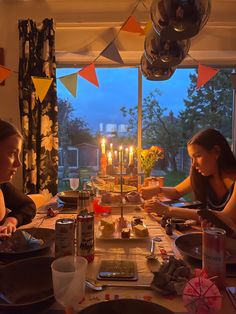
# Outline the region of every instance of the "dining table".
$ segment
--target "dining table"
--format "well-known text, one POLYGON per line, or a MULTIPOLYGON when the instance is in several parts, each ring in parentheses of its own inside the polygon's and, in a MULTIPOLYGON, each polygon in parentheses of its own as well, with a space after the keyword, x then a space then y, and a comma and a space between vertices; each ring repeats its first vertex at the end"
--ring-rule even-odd
MULTIPOLYGON (((201 267, 201 262, 197 261, 193 261, 180 253, 175 244, 175 240, 183 233, 174 229, 172 235, 167 235, 165 229, 160 224, 160 218, 154 213, 147 212, 140 206, 125 206, 123 213, 126 220, 130 221, 136 217, 141 218, 147 227, 149 233, 148 237, 140 238, 141 237, 125 238, 102 238, 99 232, 99 225, 101 219, 108 216, 117 219, 120 217, 120 208, 114 208, 108 213, 94 213, 95 256, 93 261, 87 265, 87 279, 97 280, 98 271, 102 260, 125 260, 134 261, 137 265, 138 279, 135 281, 98 281, 104 284, 108 283, 118 283, 119 285, 128 284, 129 288, 118 287, 106 288, 100 291, 95 291, 89 288, 86 288, 85 298, 81 304, 81 309, 98 302, 119 299, 134 299, 143 300, 156 303, 167 308, 177 314, 188 313, 184 305, 182 296, 174 295, 165 295, 153 289, 136 289, 135 285, 149 285, 153 279, 153 274, 159 270, 160 264, 164 263, 171 256, 178 258, 184 259, 191 268, 201 267), (159 240, 155 242, 155 251, 156 259, 154 260, 145 258, 150 254, 151 241, 154 237, 159 240)), ((55 229, 56 220, 63 218, 76 218, 77 214, 76 208, 65 208, 61 207, 58 214, 53 217, 48 217, 46 208, 41 207, 31 223, 19 228, 44 228, 55 229)), ((222 295, 222 307, 218 314, 232 313, 235 311, 225 291, 221 291, 222 295)), ((63 309, 62 306, 55 301, 47 310, 41 313, 56 313, 63 309)), ((227 286, 236 286, 236 278, 227 278, 227 286)), ((45 254, 54 256, 54 243, 45 254)), ((199 226, 193 226, 185 232, 194 232, 199 231, 199 226)))

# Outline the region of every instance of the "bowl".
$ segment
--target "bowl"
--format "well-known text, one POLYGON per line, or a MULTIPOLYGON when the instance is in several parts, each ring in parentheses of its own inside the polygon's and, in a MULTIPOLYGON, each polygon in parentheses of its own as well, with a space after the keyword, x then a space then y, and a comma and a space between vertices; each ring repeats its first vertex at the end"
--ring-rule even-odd
POLYGON ((20 260, 0 267, 0 291, 2 296, 0 299, 0 313, 34 313, 48 307, 54 300, 53 287, 51 269, 51 264, 54 259, 53 257, 45 256, 35 257, 20 260), (9 301, 4 301, 4 298, 9 301))
POLYGON ((117 299, 119 300, 114 300, 97 303, 90 306, 80 311, 80 314, 121 314, 119 313, 126 314, 132 314, 130 313, 141 314, 145 313, 152 314, 173 314, 175 313, 166 308, 158 304, 142 300, 134 299, 117 299))
POLYGON ((71 190, 67 191, 59 192, 57 195, 60 200, 65 203, 76 204, 77 204, 77 200, 79 196, 79 190, 74 190, 76 191, 71 190))

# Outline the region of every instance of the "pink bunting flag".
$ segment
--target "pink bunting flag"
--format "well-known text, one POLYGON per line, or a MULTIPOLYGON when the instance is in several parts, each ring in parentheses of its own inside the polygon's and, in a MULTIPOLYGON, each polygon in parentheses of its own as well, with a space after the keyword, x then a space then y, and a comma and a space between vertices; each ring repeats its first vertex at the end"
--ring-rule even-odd
POLYGON ((79 71, 78 70, 78 75, 79 75, 93 84, 98 87, 99 87, 99 83, 98 82, 95 68, 94 63, 92 63, 87 66, 83 68, 79 71))
POLYGON ((139 33, 143 35, 144 35, 144 31, 141 27, 140 25, 136 20, 134 16, 130 16, 121 28, 121 30, 126 31, 128 32, 139 33))
POLYGON ((117 62, 121 64, 125 64, 124 63, 115 44, 113 43, 115 42, 111 42, 102 52, 100 55, 115 62, 117 62))
POLYGON ((5 66, 0 65, 0 83, 4 81, 11 73, 11 70, 4 67, 5 66))
POLYGON ((215 69, 207 66, 204 66, 200 64, 198 66, 198 72, 197 85, 197 89, 198 89, 206 83, 218 73, 219 69, 215 69))

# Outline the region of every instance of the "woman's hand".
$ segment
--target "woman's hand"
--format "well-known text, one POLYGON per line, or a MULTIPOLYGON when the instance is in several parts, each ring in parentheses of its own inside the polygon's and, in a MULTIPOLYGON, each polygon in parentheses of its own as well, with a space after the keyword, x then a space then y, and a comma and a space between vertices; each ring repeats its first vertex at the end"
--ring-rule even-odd
POLYGON ((141 195, 144 200, 146 200, 150 199, 155 196, 157 196, 158 193, 160 193, 160 187, 158 186, 146 186, 141 188, 141 195))
POLYGON ((3 225, 0 226, 0 238, 9 237, 16 231, 17 221, 17 219, 13 217, 7 217, 4 222, 3 225))
POLYGON ((157 198, 153 197, 151 200, 145 201, 144 205, 144 209, 148 211, 155 211, 158 215, 162 216, 163 215, 168 216, 166 217, 170 216, 169 206, 164 204, 160 202, 159 202, 157 198))

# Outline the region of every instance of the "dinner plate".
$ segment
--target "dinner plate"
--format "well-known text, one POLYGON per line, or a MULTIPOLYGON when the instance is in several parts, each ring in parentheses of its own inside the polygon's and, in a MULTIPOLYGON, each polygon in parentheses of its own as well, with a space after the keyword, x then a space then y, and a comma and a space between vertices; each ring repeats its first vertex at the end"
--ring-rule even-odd
MULTIPOLYGON (((198 260, 202 260, 202 234, 201 232, 197 232, 195 233, 190 233, 179 236, 175 241, 175 244, 179 251, 184 255, 188 257, 191 257, 198 260)), ((226 263, 229 264, 236 264, 236 239, 228 238, 226 238, 226 263)))
POLYGON ((0 241, 0 257, 6 258, 11 257, 23 257, 42 250, 48 249, 55 240, 55 230, 46 228, 32 228, 26 229, 17 229, 15 233, 10 238, 0 241), (30 234, 34 238, 43 240, 41 244, 35 243, 37 244, 29 244, 25 239, 21 231, 25 231, 30 234))
POLYGON ((54 259, 53 257, 45 256, 38 257, 33 257, 19 260, 1 267, 0 268, 0 290, 2 298, 0 298, 0 313, 27 313, 32 314, 49 306, 54 300, 51 268, 51 264, 54 259), (4 299, 5 298, 9 303, 5 302, 4 299))
POLYGON ((60 200, 65 203, 70 204, 77 204, 77 200, 79 196, 79 192, 78 190, 72 191, 74 190, 70 190, 66 191, 63 191, 58 193, 57 195, 60 200))
POLYGON ((158 304, 142 300, 134 299, 119 299, 117 300, 113 300, 97 303, 94 304, 80 311, 80 314, 121 314, 119 313, 126 314, 132 314, 130 313, 141 314, 145 313, 152 314, 173 314, 175 313, 166 308, 158 304))

